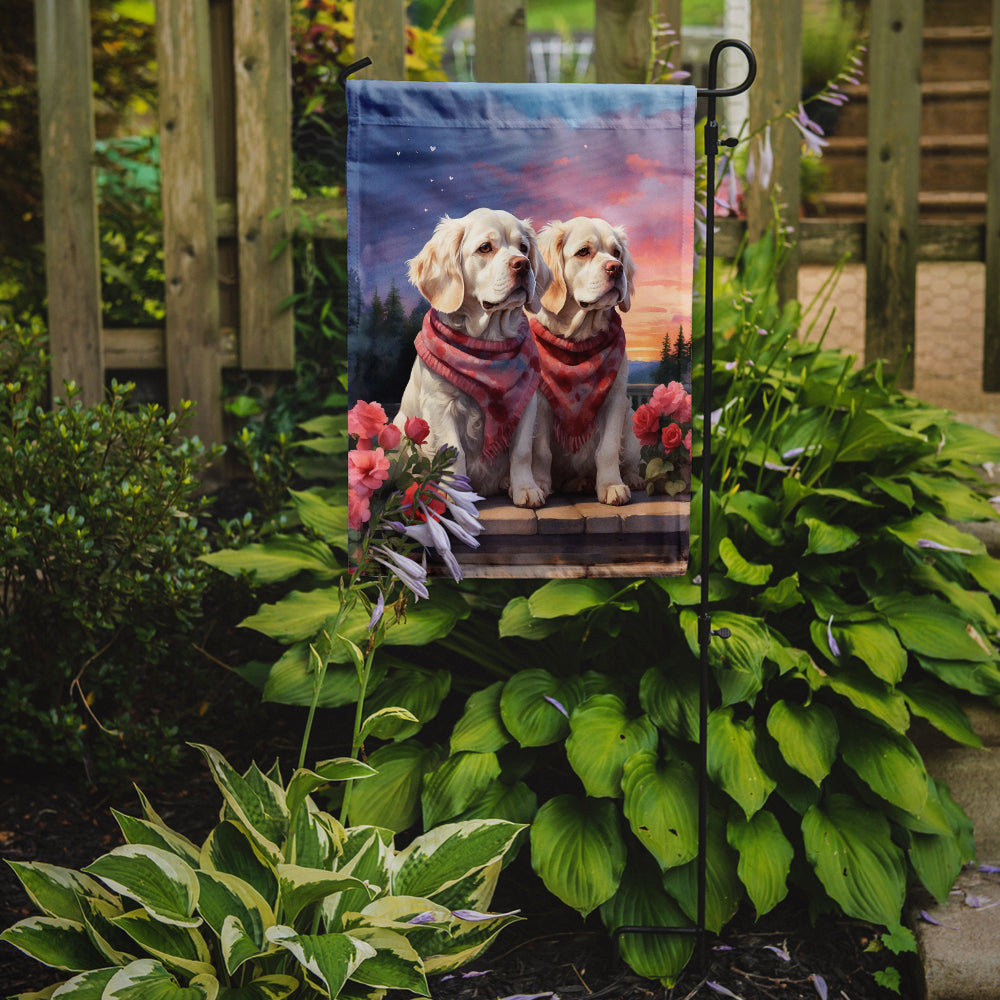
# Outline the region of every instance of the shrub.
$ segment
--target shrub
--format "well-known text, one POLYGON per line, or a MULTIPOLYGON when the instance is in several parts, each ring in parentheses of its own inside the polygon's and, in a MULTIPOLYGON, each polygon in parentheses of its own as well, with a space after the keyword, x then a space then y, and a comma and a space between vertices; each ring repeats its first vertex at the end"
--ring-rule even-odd
POLYGON ((186 642, 196 624, 207 576, 197 557, 207 549, 205 531, 197 521, 205 502, 193 499, 209 452, 184 432, 189 405, 167 415, 155 405, 129 409, 130 386, 113 384, 105 402, 83 407, 75 387, 67 384, 65 400, 43 409, 45 358, 40 351, 41 325, 0 323, 0 454, 0 669, 4 674, 0 734, 6 758, 63 764, 82 758, 94 774, 124 768, 142 758, 175 752, 176 735, 165 716, 158 716, 155 684, 179 675, 191 661, 186 642))

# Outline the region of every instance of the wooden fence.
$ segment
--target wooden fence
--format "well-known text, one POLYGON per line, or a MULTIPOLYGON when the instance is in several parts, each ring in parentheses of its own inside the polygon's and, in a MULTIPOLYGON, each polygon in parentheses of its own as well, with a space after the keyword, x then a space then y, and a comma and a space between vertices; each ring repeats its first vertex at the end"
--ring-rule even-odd
MULTIPOLYGON (((73 378, 87 401, 100 399, 107 369, 166 369, 169 401, 188 398, 198 402, 196 431, 205 441, 222 441, 221 369, 277 371, 293 365, 292 315, 281 306, 292 290, 291 255, 286 245, 291 229, 289 0, 157 0, 157 17, 166 286, 166 329, 106 330, 101 325, 87 0, 36 0, 53 386, 73 378)), ((797 233, 796 247, 781 278, 783 295, 794 296, 799 263, 834 262, 848 252, 867 268, 866 357, 883 357, 895 365, 910 351, 903 384, 912 384, 917 261, 985 261, 987 270, 983 376, 985 390, 1000 391, 1000 161, 1000 0, 993 0, 987 208, 985 224, 918 221, 918 186, 920 89, 919 70, 923 3, 916 0, 871 0, 867 212, 865 222, 784 219, 797 233)), ((799 102, 802 0, 753 0, 751 33, 760 71, 750 94, 751 128, 799 102)), ((595 0, 594 65, 598 82, 644 82, 649 54, 649 15, 655 0, 595 0)), ((526 0, 474 0, 477 79, 516 83, 527 79, 526 0)), ((800 135, 789 122, 774 131, 775 170, 768 189, 748 192, 746 223, 725 219, 715 247, 721 255, 731 254, 746 227, 755 236, 771 221, 771 197, 798 206, 800 135)), ((405 0, 356 0, 356 52, 374 59, 364 74, 390 80, 404 77, 405 0)), ((343 203, 314 201, 298 207, 318 237, 343 238, 343 203)), ((675 25, 681 24, 681 0, 659 0, 657 13, 675 25)))

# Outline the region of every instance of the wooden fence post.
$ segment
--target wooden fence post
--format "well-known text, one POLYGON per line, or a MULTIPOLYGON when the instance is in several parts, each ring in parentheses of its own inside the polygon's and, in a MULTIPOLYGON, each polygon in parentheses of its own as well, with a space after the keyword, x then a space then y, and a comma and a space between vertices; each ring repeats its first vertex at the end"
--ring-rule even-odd
POLYGON ((527 78, 527 42, 525 0, 474 0, 475 52, 474 75, 478 82, 525 82, 527 78))
POLYGON ((406 25, 405 0, 363 0, 355 4, 355 56, 359 59, 366 56, 372 59, 373 65, 361 71, 356 75, 382 80, 405 80, 405 29, 406 25))
POLYGON ((597 83, 645 83, 649 69, 651 0, 595 0, 595 42, 594 59, 597 83))
POLYGON ((63 395, 63 381, 75 381, 80 388, 80 400, 88 406, 100 402, 105 392, 101 327, 100 267, 94 158, 93 85, 89 0, 35 0, 41 151, 44 186, 44 221, 48 308, 49 344, 52 360, 51 384, 53 395, 63 395))
POLYGON ((240 364, 243 369, 294 369, 294 317, 290 308, 281 306, 293 292, 290 209, 292 164, 291 137, 290 8, 287 0, 259 0, 255 2, 237 2, 233 7, 235 83, 236 87, 237 213, 240 300, 239 325, 240 364), (275 249, 284 241, 285 247, 275 255, 275 249))
POLYGON ((990 392, 1000 391, 1000 0, 993 0, 992 12, 991 72, 990 91, 986 232, 985 247, 986 271, 985 314, 983 365, 983 390, 990 392))
MULTIPOLYGON (((759 0, 751 5, 751 39, 759 69, 755 84, 749 91, 750 131, 754 132, 768 121, 797 106, 801 98, 801 62, 802 6, 799 0, 759 0)), ((774 168, 767 188, 761 187, 759 175, 747 194, 748 235, 752 241, 762 237, 774 219, 773 201, 779 204, 780 225, 793 228, 793 242, 777 280, 779 298, 784 302, 796 298, 798 293, 798 271, 800 262, 799 229, 801 134, 794 124, 780 117, 771 127, 774 168)))
POLYGON ((223 439, 220 380, 218 264, 209 15, 207 0, 158 0, 156 26, 159 81, 162 193, 164 224, 164 265, 166 281, 166 348, 168 399, 172 405, 185 398, 198 403, 191 430, 205 442, 218 443, 223 439))
POLYGON ((923 24, 923 0, 872 0, 870 12, 869 111, 867 167, 866 266, 867 270, 865 352, 866 362, 881 358, 900 371, 899 387, 913 387, 916 308, 916 269, 918 248, 922 30, 923 24))

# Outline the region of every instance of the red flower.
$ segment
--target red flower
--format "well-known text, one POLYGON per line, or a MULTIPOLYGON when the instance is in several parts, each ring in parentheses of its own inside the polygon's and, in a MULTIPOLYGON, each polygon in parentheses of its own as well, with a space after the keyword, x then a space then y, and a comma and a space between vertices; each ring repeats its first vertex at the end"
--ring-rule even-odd
POLYGON ((429 424, 420 417, 412 416, 405 421, 404 432, 406 435, 414 444, 419 445, 425 441, 429 433, 429 424))
POLYGON ((422 488, 415 481, 407 489, 404 494, 402 509, 404 516, 410 521, 426 521, 426 515, 417 505, 418 500, 433 514, 440 516, 445 513, 447 508, 441 497, 440 493, 431 485, 427 485, 422 488))
POLYGON ((659 413, 656 407, 650 403, 644 403, 639 406, 633 415, 633 430, 641 445, 655 445, 660 435, 659 418, 659 413))
POLYGON ((357 491, 358 495, 366 497, 379 488, 387 478, 390 464, 381 447, 372 451, 352 450, 348 453, 348 482, 349 488, 357 491))
POLYGON ((376 438, 387 421, 387 417, 383 408, 379 403, 370 403, 359 400, 348 414, 348 432, 361 438, 376 438))
POLYGON ((662 430, 661 440, 665 451, 668 453, 679 445, 680 445, 683 439, 683 433, 680 427, 677 423, 671 423, 662 430))
POLYGON ((388 422, 379 432, 378 437, 378 444, 387 450, 392 450, 398 447, 402 436, 402 433, 396 425, 388 422))

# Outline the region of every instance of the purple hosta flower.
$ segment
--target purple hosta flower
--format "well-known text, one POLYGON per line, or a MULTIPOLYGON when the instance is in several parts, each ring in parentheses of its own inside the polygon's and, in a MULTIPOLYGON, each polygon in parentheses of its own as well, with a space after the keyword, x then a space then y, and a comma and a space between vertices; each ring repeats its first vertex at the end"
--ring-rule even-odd
POLYGON ((987 874, 1000 874, 1000 866, 985 864, 978 866, 978 871, 987 874))
POLYGON ((785 948, 772 945, 765 945, 763 950, 768 950, 772 952, 784 961, 789 963, 790 959, 790 954, 785 948))
POLYGON ((462 920, 473 922, 485 921, 500 917, 516 916, 520 913, 520 909, 503 913, 488 913, 465 909, 451 910, 452 915, 462 920))
POLYGON ((559 1000, 558 996, 552 992, 545 992, 543 993, 510 995, 499 999, 501 1000, 559 1000))
POLYGON ((442 982, 458 978, 465 979, 477 978, 491 974, 493 970, 485 970, 483 971, 473 971, 463 972, 456 974, 450 974, 442 976, 440 980, 442 982))
POLYGON ((764 191, 769 188, 774 165, 774 156, 771 141, 771 126, 767 125, 762 136, 751 147, 747 168, 747 180, 750 185, 756 181, 764 191))
POLYGON ((920 918, 925 922, 934 926, 943 927, 947 929, 958 930, 954 926, 943 924, 935 918, 926 910, 920 910, 919 913, 920 918))
POLYGON ((742 1000, 742 998, 724 986, 714 981, 708 981, 704 984, 711 990, 724 996, 734 998, 734 1000, 742 1000))
POLYGON ((825 980, 819 974, 813 974, 810 978, 812 979, 814 987, 821 1000, 827 1000, 828 996, 828 989, 825 980))
POLYGON ((421 564, 410 558, 395 552, 384 546, 374 546, 371 550, 376 561, 388 569, 409 589, 418 597, 428 598, 429 594, 426 585, 426 570, 421 564))
POLYGON ((378 592, 378 598, 369 621, 367 628, 369 632, 373 631, 376 627, 381 619, 384 612, 385 605, 384 596, 380 589, 378 592))
POLYGON ((971 550, 949 546, 929 539, 921 538, 917 540, 917 546, 921 548, 925 548, 970 555, 973 554, 971 550))
POLYGON ((798 113, 790 118, 800 132, 808 151, 818 156, 822 156, 822 149, 829 143, 822 137, 824 134, 822 128, 809 118, 800 102, 798 113))
POLYGON ((425 911, 411 918, 407 923, 413 925, 417 925, 434 922, 438 919, 433 911, 425 911))
POLYGON ((552 705, 563 715, 568 718, 569 714, 566 709, 558 700, 551 696, 545 695, 543 699, 552 705))
POLYGON ((833 635, 832 629, 833 615, 831 614, 828 621, 827 635, 828 643, 831 653, 835 658, 839 658, 841 655, 841 650, 833 635))

